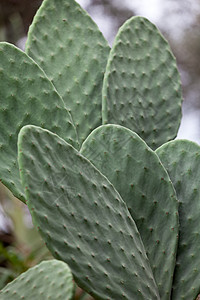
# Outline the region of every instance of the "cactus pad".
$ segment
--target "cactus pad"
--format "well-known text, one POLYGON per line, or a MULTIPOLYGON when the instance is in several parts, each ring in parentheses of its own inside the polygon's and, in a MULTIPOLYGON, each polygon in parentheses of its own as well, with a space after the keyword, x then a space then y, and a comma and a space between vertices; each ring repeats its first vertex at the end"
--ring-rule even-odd
POLYGON ((78 147, 76 133, 69 113, 65 108, 62 100, 51 83, 43 72, 35 62, 24 53, 12 45, 5 43, 0 43, 0 133, 0 179, 4 185, 8 187, 15 196, 25 202, 24 193, 20 180, 17 159, 17 136, 21 127, 27 124, 37 125, 51 130, 59 135, 73 145, 78 147))
POLYGON ((60 261, 55 260, 45 261, 31 268, 27 271, 23 273, 5 287, 0 292, 0 300, 32 300, 41 299, 48 300, 46 299, 59 300, 70 300, 72 297, 74 288, 72 275, 70 270, 66 263, 60 261))
POLYGON ((139 299, 159 299, 157 289, 147 257, 137 228, 120 196, 108 180, 86 159, 70 145, 53 133, 35 126, 25 126, 20 132, 18 142, 19 163, 21 170, 22 183, 26 191, 27 203, 33 219, 48 247, 55 257, 68 263, 78 284, 97 299, 116 299, 121 300, 134 298, 139 299))
POLYGON ((156 152, 159 156, 163 164, 167 170, 175 187, 179 203, 180 233, 177 257, 177 262, 175 270, 173 291, 172 296, 172 300, 185 299, 196 299, 197 296, 200 290, 200 236, 199 232, 200 224, 200 188, 199 190, 200 182, 200 147, 193 142, 185 140, 177 140, 172 142, 167 143, 159 148, 156 152))
POLYGON ((36 15, 30 29, 26 46, 26 52, 40 65, 47 75, 52 81, 70 111, 78 132, 80 142, 81 144, 84 140, 93 129, 102 124, 101 114, 102 90, 103 77, 109 52, 109 47, 106 41, 94 22, 84 10, 73 0, 45 0, 36 15))
POLYGON ((178 209, 178 202, 176 198, 174 189, 167 173, 163 166, 162 166, 158 157, 146 144, 139 136, 128 129, 118 125, 104 125, 94 130, 82 145, 81 153, 93 163, 111 182, 125 201, 141 235, 153 272, 162 299, 169 299, 172 286, 172 279, 174 271, 177 245, 178 225, 178 219, 177 215, 178 209))
POLYGON ((110 123, 114 123, 122 125, 132 130, 140 135, 153 150, 162 144, 175 137, 179 127, 181 115, 181 104, 182 100, 181 93, 180 81, 175 59, 171 52, 168 44, 154 25, 146 19, 141 17, 133 17, 122 26, 117 35, 109 57, 104 80, 103 89, 103 124, 110 123))

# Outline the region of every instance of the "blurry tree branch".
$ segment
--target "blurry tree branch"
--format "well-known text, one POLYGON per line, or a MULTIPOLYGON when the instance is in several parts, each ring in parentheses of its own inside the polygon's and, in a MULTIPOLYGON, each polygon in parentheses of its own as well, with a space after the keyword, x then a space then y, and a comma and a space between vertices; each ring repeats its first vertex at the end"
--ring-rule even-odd
POLYGON ((129 8, 120 0, 91 0, 90 2, 85 8, 89 13, 92 17, 95 11, 97 11, 111 21, 109 25, 110 25, 107 31, 110 33, 107 37, 110 43, 110 41, 112 41, 116 34, 119 28, 127 19, 131 17, 135 14, 133 10, 129 8))
POLYGON ((90 12, 96 7, 102 6, 104 13, 112 18, 117 25, 117 27, 119 27, 129 18, 133 16, 133 10, 131 10, 125 5, 124 5, 122 1, 112 0, 91 0, 91 1, 89 5, 86 9, 90 12))
POLYGON ((17 40, 27 33, 29 27, 36 12, 42 1, 43 0, 0 0, 0 29, 1 31, 0 40, 5 40, 9 42, 16 43, 17 40))
POLYGON ((171 43, 172 47, 174 53, 177 58, 178 63, 182 72, 183 89, 184 91, 185 99, 189 100, 191 106, 195 107, 199 109, 200 107, 200 49, 200 11, 194 20, 192 25, 184 31, 180 39, 171 39, 171 43))

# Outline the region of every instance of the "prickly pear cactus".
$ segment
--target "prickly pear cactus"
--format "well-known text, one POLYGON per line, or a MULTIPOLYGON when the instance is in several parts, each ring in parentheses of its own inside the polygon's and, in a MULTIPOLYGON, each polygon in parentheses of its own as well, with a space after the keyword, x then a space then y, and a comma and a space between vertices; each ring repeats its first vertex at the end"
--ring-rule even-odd
POLYGON ((71 272, 67 264, 57 260, 52 260, 48 261, 45 261, 23 273, 13 281, 7 285, 4 289, 0 291, 0 300, 20 300, 22 299, 27 300, 44 299, 65 300, 70 300, 73 295, 74 286, 71 272))
POLYGON ((25 203, 24 191, 21 185, 17 160, 17 138, 20 128, 27 124, 32 124, 47 128, 58 134, 78 149, 78 142, 75 128, 73 122, 69 113, 65 107, 62 99, 58 94, 54 87, 45 74, 33 60, 20 50, 13 46, 7 43, 0 43, 0 179, 5 186, 10 189, 14 195, 25 203))
POLYGON ((66 106, 70 111, 77 130, 80 143, 81 144, 90 132, 102 123, 101 110, 101 93, 103 81, 103 77, 109 52, 109 48, 108 44, 94 22, 84 10, 73 0, 45 0, 36 15, 29 31, 26 47, 26 51, 43 69, 51 80, 62 97, 66 106))
MULTIPOLYGON (((179 126, 181 113, 181 98, 180 81, 175 59, 166 41, 152 23, 141 17, 133 17, 121 27, 109 55, 109 47, 97 27, 84 10, 73 0, 45 0, 38 12, 29 33, 26 49, 26 54, 15 47, 6 43, 0 43, 0 179, 18 198, 27 203, 34 223, 52 254, 58 259, 68 263, 77 284, 97 299, 107 300, 158 299, 166 300, 175 299, 195 299, 200 289, 199 254, 200 245, 199 232, 199 189, 198 170, 200 153, 199 146, 185 141, 166 142, 175 137, 179 126)), ((3 299, 23 299, 36 280, 42 282, 40 275, 35 279, 39 267, 26 272, 2 291, 3 299), (24 289, 24 278, 26 274, 32 278, 24 289)), ((66 295, 65 288, 72 290, 72 283, 68 285, 66 280, 71 276, 67 270, 59 294, 49 290, 48 298, 66 295)), ((44 291, 38 283, 35 289, 34 299, 44 291)), ((49 276, 52 283, 56 276, 57 265, 49 276)))
POLYGON ((200 146, 192 142, 185 140, 175 140, 177 141, 170 142, 163 145, 156 151, 169 174, 176 189, 179 202, 180 234, 178 247, 176 267, 174 276, 174 280, 172 298, 173 300, 184 299, 196 299, 197 296, 200 290, 200 258, 199 254, 200 248, 200 189, 199 190, 200 182, 200 146))
POLYGON ((113 123, 125 126, 139 134, 153 150, 154 149, 176 136, 180 124, 182 96, 181 95, 181 85, 175 59, 166 40, 161 35, 155 26, 151 22, 144 18, 140 17, 134 17, 129 20, 120 28, 109 56, 104 79, 103 88, 103 115, 103 123, 113 123))
POLYGON ((128 129, 118 125, 104 125, 93 131, 84 142, 81 149, 81 153, 93 163, 111 182, 115 186, 125 202, 132 216, 135 221, 142 238, 153 272, 162 299, 168 299, 171 292, 173 275, 175 264, 175 257, 177 245, 178 225, 178 203, 173 186, 166 171, 160 162, 158 157, 139 136, 128 129))
POLYGON ((159 295, 144 247, 135 223, 131 217, 125 204, 118 193, 107 179, 86 159, 69 144, 51 132, 35 126, 24 126, 20 132, 18 142, 19 162, 22 183, 26 192, 27 203, 33 219, 47 246, 55 257, 68 263, 78 284, 97 299, 131 299, 133 295, 138 299, 159 299, 159 295))

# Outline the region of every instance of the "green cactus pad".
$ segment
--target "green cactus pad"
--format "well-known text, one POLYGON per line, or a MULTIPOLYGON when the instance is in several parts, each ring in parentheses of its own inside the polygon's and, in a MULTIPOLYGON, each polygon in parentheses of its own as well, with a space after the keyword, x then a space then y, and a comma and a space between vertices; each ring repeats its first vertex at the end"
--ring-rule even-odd
POLYGON ((132 130, 140 135, 153 150, 162 144, 175 137, 179 127, 181 115, 181 103, 182 101, 179 74, 176 65, 175 59, 171 52, 168 44, 154 25, 146 19, 141 17, 133 17, 122 26, 117 35, 109 57, 104 80, 103 89, 103 124, 110 123, 120 124, 132 130))
POLYGON ((125 201, 141 235, 153 272, 162 299, 169 299, 171 291, 173 274, 174 270, 177 245, 178 225, 178 219, 177 215, 178 209, 178 202, 176 198, 174 189, 166 171, 161 164, 158 157, 146 144, 139 136, 128 129, 118 125, 104 125, 93 131, 82 145, 81 154, 90 160, 111 182, 125 201))
POLYGON ((66 109, 62 100, 51 83, 43 72, 35 62, 24 53, 12 45, 5 43, 0 43, 0 133, 0 180, 4 185, 8 187, 15 196, 25 202, 24 193, 20 180, 17 159, 17 139, 20 128, 28 124, 37 125, 48 129, 56 133, 73 145, 78 148, 76 132, 69 113, 66 109))
POLYGON ((54 300, 70 300, 73 295, 74 286, 71 272, 67 264, 60 261, 54 260, 45 261, 31 268, 27 271, 23 273, 19 276, 13 281, 4 287, 0 292, 0 300, 37 300, 45 300, 49 299, 54 300))
POLYGON ((157 289, 147 257, 137 228, 120 196, 108 180, 86 159, 70 145, 53 133, 34 126, 25 126, 20 132, 18 141, 19 163, 21 170, 21 177, 28 201, 28 207, 37 226, 50 251, 55 257, 68 263, 78 284, 97 299, 115 299, 119 300, 126 299, 159 299, 157 289))
POLYGON ((177 141, 169 142, 162 146, 156 151, 169 174, 177 192, 177 196, 179 201, 180 235, 177 256, 177 262, 175 270, 173 291, 172 296, 172 300, 187 299, 196 299, 200 289, 200 235, 199 231, 200 225, 200 151, 200 147, 193 142, 185 140, 175 140, 177 141))
POLYGON ((98 126, 102 124, 101 110, 103 77, 110 48, 96 25, 84 10, 73 0, 45 0, 36 15, 30 29, 26 46, 26 51, 43 69, 51 80, 62 97, 67 107, 70 111, 78 132, 80 143, 82 143, 91 131, 98 126))

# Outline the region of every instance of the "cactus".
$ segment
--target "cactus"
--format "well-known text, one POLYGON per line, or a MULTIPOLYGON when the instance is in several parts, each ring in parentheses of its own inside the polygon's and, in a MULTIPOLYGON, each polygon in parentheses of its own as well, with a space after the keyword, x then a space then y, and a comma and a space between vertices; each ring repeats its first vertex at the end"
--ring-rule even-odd
POLYGON ((200 147, 193 142, 185 140, 176 140, 163 145, 158 149, 156 151, 169 174, 176 190, 179 203, 180 234, 178 247, 176 268, 175 269, 172 299, 195 299, 195 298, 199 292, 200 272, 199 273, 200 258, 198 252, 200 249, 200 241, 199 226, 198 226, 200 218, 200 193, 199 189, 200 181, 200 147))
MULTIPOLYGON (((199 216, 198 163, 200 152, 199 146, 187 141, 168 141, 175 137, 180 123, 182 101, 179 76, 174 58, 167 42, 161 35, 156 27, 143 17, 134 17, 127 21, 120 29, 110 53, 107 43, 92 20, 74 0, 44 0, 31 26, 25 53, 6 43, 0 43, 0 179, 11 191, 17 197, 28 205, 35 226, 39 231, 47 246, 55 258, 63 261, 61 269, 67 262, 77 284, 97 299, 104 300, 160 299, 164 300, 195 299, 200 289, 200 279, 198 251, 200 245, 198 224, 199 216)), ((24 289, 22 278, 26 273, 2 290, 1 295, 6 295, 5 291, 19 290, 20 299, 31 299, 24 289)), ((35 288, 35 298, 40 298, 40 287, 35 288)), ((66 299, 67 294, 63 291, 60 299, 66 299)), ((35 274, 32 268, 27 274, 35 274)), ((68 299, 74 299, 72 293, 68 299)), ((51 275, 56 274, 54 269, 51 275)))
POLYGON ((76 132, 70 115, 65 107, 61 97, 59 96, 54 87, 45 74, 33 60, 20 50, 10 44, 4 43, 0 43, 0 133, 0 155, 1 159, 0 168, 0 179, 5 186, 7 186, 16 197, 25 202, 24 191, 21 185, 17 160, 17 136, 20 128, 27 124, 32 124, 47 128, 58 134, 77 148, 78 148, 76 132))
POLYGON ((55 135, 38 127, 26 126, 20 131, 18 143, 19 161, 22 183, 26 191, 27 204, 37 227, 51 252, 58 258, 68 263, 79 286, 99 299, 131 299, 131 295, 137 295, 138 299, 157 299, 158 294, 149 263, 137 228, 120 196, 111 184, 93 165, 71 146, 55 135))
POLYGON ((71 272, 68 266, 64 263, 60 261, 54 260, 45 261, 31 268, 27 271, 22 274, 0 291, 0 300, 13 300, 26 299, 32 300, 39 299, 70 300, 72 297, 74 289, 74 286, 71 272), (65 295, 65 297, 62 296, 65 295))
POLYGON ((139 134, 153 150, 167 141, 173 139, 176 135, 180 124, 181 108, 182 99, 181 94, 179 74, 176 67, 176 63, 167 42, 161 35, 155 26, 145 18, 139 17, 133 17, 122 26, 117 35, 112 49, 109 56, 104 79, 103 88, 102 116, 104 124, 109 123, 119 124, 125 126, 139 134))
POLYGON ((49 0, 44 2, 35 17, 32 25, 29 31, 26 47, 27 54, 35 60, 42 68, 53 83, 64 101, 71 114, 76 127, 80 143, 82 143, 91 131, 102 123, 101 110, 101 92, 102 88, 104 71, 106 66, 109 49, 108 44, 94 22, 82 8, 73 0, 49 0))
POLYGON ((175 265, 175 255, 177 246, 178 224, 178 204, 173 186, 166 171, 160 163, 160 161, 156 154, 146 144, 138 135, 125 128, 118 125, 104 125, 93 131, 84 142, 80 151, 82 155, 89 159, 111 182, 115 186, 127 205, 132 217, 135 221, 142 238, 148 257, 150 261, 155 279, 161 296, 167 299, 171 291, 173 274, 175 265), (164 222, 165 226, 161 226, 164 222))

